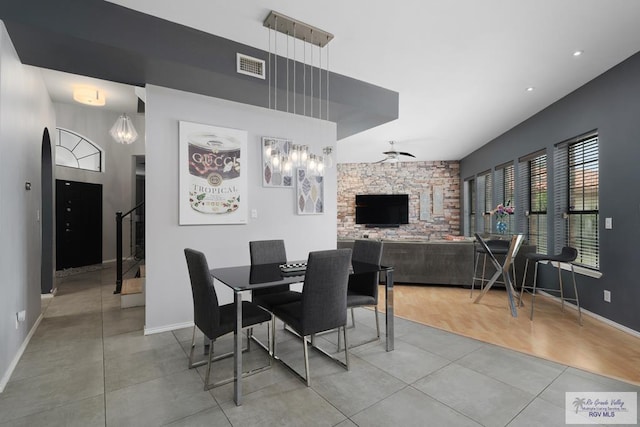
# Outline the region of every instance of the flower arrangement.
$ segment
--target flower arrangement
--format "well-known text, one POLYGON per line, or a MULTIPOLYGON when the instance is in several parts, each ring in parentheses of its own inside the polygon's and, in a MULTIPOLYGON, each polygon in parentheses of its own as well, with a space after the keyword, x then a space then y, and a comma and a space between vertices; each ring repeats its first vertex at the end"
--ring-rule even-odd
POLYGON ((505 218, 509 215, 513 215, 515 212, 515 207, 511 205, 511 201, 510 200, 503 204, 498 204, 496 208, 490 212, 497 217, 496 225, 497 231, 503 235, 506 231, 508 227, 505 218))
POLYGON ((502 219, 503 219, 508 215, 512 215, 515 211, 515 207, 511 206, 511 202, 509 199, 504 205, 499 203, 495 209, 491 211, 491 214, 495 214, 497 218, 502 219))

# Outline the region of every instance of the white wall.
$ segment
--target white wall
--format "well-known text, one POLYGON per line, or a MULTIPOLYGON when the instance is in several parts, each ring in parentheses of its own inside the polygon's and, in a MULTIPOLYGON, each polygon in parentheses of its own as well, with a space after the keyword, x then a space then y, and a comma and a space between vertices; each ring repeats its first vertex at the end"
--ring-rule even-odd
MULTIPOLYGON (((115 215, 117 211, 126 212, 134 206, 133 198, 134 182, 133 156, 144 154, 145 145, 144 138, 144 114, 129 114, 140 137, 132 144, 128 145, 119 144, 110 137, 109 131, 122 112, 110 111, 104 108, 72 104, 54 103, 57 126, 73 131, 89 139, 98 145, 104 150, 105 164, 103 173, 56 166, 55 171, 55 178, 59 179, 101 184, 103 188, 103 244, 102 253, 104 261, 113 261, 116 257, 116 228, 115 215)), ((130 253, 128 219, 123 222, 124 229, 123 238, 123 253, 126 258, 130 253)))
POLYGON ((44 129, 48 126, 54 144, 55 117, 51 101, 39 73, 21 64, 5 28, 4 24, 0 22, 0 282, 0 392, 5 385, 21 351, 21 347, 40 315, 41 244, 40 223, 37 218, 37 213, 41 208, 41 148, 44 129), (16 330, 15 321, 17 311, 26 310, 26 319, 16 330), (31 191, 25 191, 25 182, 31 182, 31 191))
MULTIPOLYGON (((289 260, 306 259, 309 251, 336 248, 336 169, 330 169, 325 176, 325 213, 321 215, 296 215, 294 189, 262 188, 260 143, 262 136, 281 137, 309 145, 312 152, 320 154, 323 146, 336 147, 336 126, 332 123, 199 95, 147 85, 146 108, 146 273, 146 334, 183 327, 193 321, 192 298, 183 249, 189 247, 203 251, 207 255, 211 268, 249 263, 249 240, 284 238, 289 260), (248 208, 257 210, 258 219, 249 218, 247 225, 222 225, 178 226, 178 124, 180 120, 244 130, 248 132, 248 161, 242 164, 248 174, 248 208)), ((221 304, 232 302, 232 292, 218 283, 216 287, 221 304)))

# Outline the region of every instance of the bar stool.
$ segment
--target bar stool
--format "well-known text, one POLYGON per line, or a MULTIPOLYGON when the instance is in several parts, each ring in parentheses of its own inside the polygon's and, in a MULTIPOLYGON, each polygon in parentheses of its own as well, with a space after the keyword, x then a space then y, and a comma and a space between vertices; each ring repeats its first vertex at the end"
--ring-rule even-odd
MULTIPOLYGON (((487 258, 488 254, 484 246, 475 241, 474 244, 474 253, 475 263, 474 272, 470 296, 472 299, 476 281, 480 281, 479 288, 481 291, 489 280, 485 276, 487 258), (482 275, 478 277, 478 266, 480 255, 483 255, 482 275)), ((506 256, 509 250, 510 240, 490 239, 492 240, 485 240, 486 245, 494 255, 506 256)), ((514 281, 516 280, 515 271, 515 262, 512 265, 514 281)), ((504 281, 498 281, 496 282, 504 284, 504 281)))
POLYGON ((573 283, 575 298, 566 298, 566 300, 575 301, 578 311, 579 319, 579 323, 582 327, 581 308, 580 310, 579 300, 575 278, 575 271, 573 263, 577 257, 578 252, 575 248, 569 247, 563 247, 560 254, 550 255, 535 253, 525 254, 526 260, 525 269, 519 299, 519 305, 522 306, 522 296, 525 291, 532 294, 530 319, 533 320, 533 314, 536 290, 556 292, 560 291, 561 305, 562 311, 564 311, 564 303, 565 299, 564 295, 561 268, 561 263, 570 264, 573 283), (537 280, 538 266, 540 261, 548 261, 553 265, 554 261, 557 263, 559 284, 559 289, 549 288, 543 288, 537 287, 537 280), (530 261, 535 264, 534 277, 533 282, 530 286, 525 283, 528 266, 530 261))

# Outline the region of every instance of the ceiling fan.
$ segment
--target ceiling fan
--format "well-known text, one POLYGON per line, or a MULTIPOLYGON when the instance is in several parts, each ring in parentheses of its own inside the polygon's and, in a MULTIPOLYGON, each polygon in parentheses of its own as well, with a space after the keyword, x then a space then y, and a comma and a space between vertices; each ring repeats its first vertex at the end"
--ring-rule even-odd
POLYGON ((391 146, 390 151, 383 152, 387 157, 375 163, 381 163, 386 162, 395 163, 399 161, 399 156, 406 156, 416 158, 413 154, 406 152, 397 151, 394 146, 395 141, 388 141, 391 146))

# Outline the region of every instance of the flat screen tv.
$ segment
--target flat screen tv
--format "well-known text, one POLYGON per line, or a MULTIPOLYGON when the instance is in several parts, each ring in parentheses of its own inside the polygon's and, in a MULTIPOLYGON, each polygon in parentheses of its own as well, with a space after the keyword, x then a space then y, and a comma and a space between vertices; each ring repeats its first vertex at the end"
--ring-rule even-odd
POLYGON ((360 194, 356 196, 356 206, 355 210, 356 216, 356 224, 363 224, 369 227, 397 227, 401 224, 408 224, 409 198, 408 194, 360 194))

